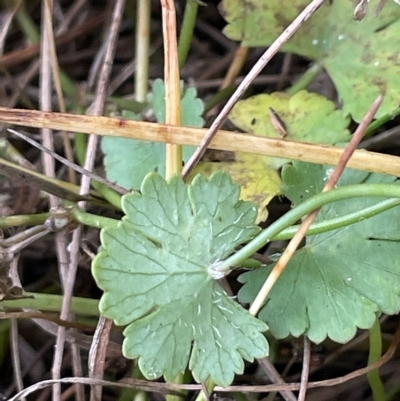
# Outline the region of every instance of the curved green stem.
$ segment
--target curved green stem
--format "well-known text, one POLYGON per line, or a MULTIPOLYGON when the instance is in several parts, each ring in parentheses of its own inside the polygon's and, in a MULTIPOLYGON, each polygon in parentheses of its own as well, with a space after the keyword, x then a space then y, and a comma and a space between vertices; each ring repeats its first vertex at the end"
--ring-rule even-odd
MULTIPOLYGON (((394 207, 400 205, 400 199, 389 199, 360 210, 339 217, 312 224, 306 235, 314 235, 341 228, 358 222, 362 220, 367 219, 381 213, 394 207)), ((287 228, 272 238, 271 241, 284 240, 292 238, 300 226, 296 225, 287 228)))
POLYGON ((299 205, 290 211, 263 231, 245 246, 232 256, 214 266, 214 270, 222 272, 231 270, 232 267, 239 266, 241 262, 248 258, 255 253, 283 230, 293 224, 301 218, 314 210, 334 201, 359 197, 375 197, 400 198, 400 186, 395 184, 359 184, 357 185, 351 185, 315 195, 299 205))
POLYGON ((75 133, 74 138, 75 151, 78 162, 80 165, 84 165, 86 155, 87 143, 87 137, 85 134, 81 133, 75 133))
POLYGON ((233 94, 237 87, 237 85, 232 85, 220 90, 207 101, 205 103, 203 115, 206 115, 208 112, 233 94))
POLYGON ((372 122, 368 127, 364 136, 364 138, 370 137, 373 132, 387 122, 390 121, 400 114, 400 107, 388 113, 372 122))
POLYGON ((294 85, 293 85, 286 90, 286 93, 291 96, 297 93, 302 90, 306 89, 307 87, 316 77, 322 70, 323 69, 322 65, 317 63, 313 63, 305 72, 294 85))
POLYGON ((179 68, 182 69, 186 61, 189 51, 192 40, 199 5, 196 0, 187 0, 186 3, 181 30, 178 43, 178 50, 179 68))
MULTIPOLYGON (((6 300, 0 301, 0 308, 26 308, 52 312, 50 311, 59 312, 61 309, 63 297, 64 296, 60 295, 33 293, 28 292, 23 294, 26 296, 31 296, 34 298, 27 298, 11 300, 6 300)), ((70 312, 78 315, 99 316, 98 300, 87 298, 73 297, 71 303, 70 312)))
POLYGON ((8 216, 4 217, 0 217, 0 228, 4 229, 19 226, 31 226, 42 225, 51 214, 49 213, 39 213, 41 214, 18 215, 8 216))
MULTIPOLYGON (((353 224, 376 215, 392 208, 400 205, 400 199, 388 199, 358 211, 351 213, 332 219, 313 224, 306 235, 314 235, 340 228, 353 224)), ((74 207, 72 210, 72 215, 76 222, 92 227, 103 229, 101 228, 111 227, 115 228, 118 226, 119 220, 97 215, 82 211, 80 208, 74 207)), ((272 240, 283 240, 292 238, 298 229, 299 225, 295 225, 286 228, 269 239, 272 240)), ((1 226, 1 218, 0 220, 0 228, 1 226)))
POLYGON ((29 39, 32 44, 36 44, 40 42, 40 35, 34 21, 33 20, 28 12, 26 11, 25 4, 22 4, 20 8, 16 14, 16 21, 18 22, 19 26, 27 39, 29 39))
MULTIPOLYGON (((216 385, 216 383, 210 378, 206 380, 205 384, 208 394, 210 394, 212 393, 214 388, 216 385)), ((205 393, 203 389, 197 396, 195 401, 207 401, 209 398, 210 397, 206 394, 205 393)))
POLYGON ((116 228, 118 227, 119 220, 114 219, 89 213, 84 211, 77 207, 72 208, 72 214, 75 221, 88 226, 101 229, 109 227, 116 228))
MULTIPOLYGON (((381 332, 380 323, 377 317, 374 324, 369 330, 369 351, 368 366, 380 359, 382 355, 382 339, 381 332)), ((382 381, 379 374, 379 370, 375 369, 367 374, 368 381, 372 391, 374 401, 387 401, 387 399, 382 381)))
POLYGON ((400 394, 400 383, 396 383, 393 387, 388 390, 387 397, 387 401, 395 401, 395 397, 399 394, 400 394))
POLYGON ((97 181, 93 180, 92 180, 91 184, 95 190, 103 196, 105 200, 109 202, 111 205, 117 209, 122 210, 121 202, 122 196, 118 193, 109 187, 97 181))

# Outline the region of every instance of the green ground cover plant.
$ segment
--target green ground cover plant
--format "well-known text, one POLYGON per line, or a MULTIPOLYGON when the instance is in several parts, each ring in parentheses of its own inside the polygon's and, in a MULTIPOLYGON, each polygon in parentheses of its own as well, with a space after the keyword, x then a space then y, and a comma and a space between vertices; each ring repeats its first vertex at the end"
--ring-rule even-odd
MULTIPOLYGON (((131 323, 125 331, 124 351, 127 357, 139 357, 139 365, 147 378, 163 376, 170 381, 189 364, 196 380, 203 381, 208 378, 221 385, 231 384, 234 374, 243 370, 242 357, 249 360, 267 355, 266 345, 257 332, 268 329, 260 323, 265 321, 275 338, 305 335, 317 344, 328 337, 335 341, 345 343, 355 335, 357 328, 371 328, 379 313, 397 314, 400 309, 398 207, 369 219, 362 217, 354 224, 308 237, 305 246, 298 251, 267 300, 256 320, 247 321, 241 308, 233 306, 210 272, 238 246, 252 239, 243 230, 255 233, 254 218, 246 222, 247 212, 238 211, 237 197, 229 196, 230 204, 223 203, 228 199, 222 187, 213 187, 213 183, 223 176, 216 174, 208 182, 198 176, 187 187, 175 178, 166 183, 152 174, 143 180, 141 197, 125 195, 125 218, 118 228, 106 229, 102 234, 103 250, 94 262, 94 274, 99 286, 105 291, 100 306, 102 312, 119 324, 131 323), (192 194, 201 182, 205 196, 197 199, 192 194), (142 208, 127 206, 130 197, 137 202, 142 199, 142 208), (216 318, 220 302, 225 302, 226 313, 216 318), (187 190, 190 200, 176 201, 187 190), (129 280, 133 282, 121 293, 121 285, 129 280), (189 223, 200 216, 202 221, 189 223), (162 344, 162 348, 154 348, 154 344, 162 344)), ((339 110, 326 98, 303 90, 290 94, 276 92, 270 95, 257 95, 239 102, 231 113, 231 122, 251 134, 279 137, 265 110, 273 108, 286 124, 288 139, 333 144, 349 140, 349 116, 358 122, 383 87, 391 88, 377 117, 398 111, 399 101, 397 63, 393 63, 393 40, 400 18, 400 10, 397 4, 389 4, 376 19, 371 13, 360 23, 353 22, 351 3, 343 0, 324 5, 282 49, 313 59, 328 71, 344 106, 339 110), (345 53, 353 55, 344 63, 345 53)), ((225 30, 226 35, 246 46, 268 46, 297 13, 299 8, 307 5, 307 1, 286 2, 284 19, 280 13, 282 3, 259 1, 250 4, 228 0, 221 4, 229 24, 225 30)), ((269 180, 261 191, 286 195, 294 207, 321 191, 331 167, 293 163, 283 167, 280 190, 270 189, 276 182, 269 180)), ((345 216, 377 204, 375 196, 344 200, 325 206, 320 212, 317 223, 345 216)), ((242 275, 238 280, 245 283, 239 294, 239 301, 251 304, 272 267, 264 266, 242 275)), ((338 185, 395 183, 397 178, 358 171, 347 171, 338 185)), ((253 156, 240 165, 258 174, 255 180, 259 184, 269 169, 277 169, 290 161, 253 156), (264 168, 254 168, 258 161, 264 168)), ((200 165, 196 172, 209 173, 222 169, 232 170, 241 157, 236 155, 236 161, 200 165)), ((135 164, 140 161, 141 171, 164 170, 136 157, 135 164)), ((189 125, 197 125, 188 113, 196 108, 182 108, 182 120, 189 125)), ((106 156, 113 153, 114 139, 104 138, 106 156)), ((138 168, 114 174, 121 181, 138 168)), ((108 165, 107 176, 112 179, 112 169, 108 165)), ((159 122, 163 121, 162 114, 155 111, 159 122)), ((139 149, 129 154, 144 154, 139 149)), ((246 203, 248 212, 255 209, 246 203)), ((140 181, 145 174, 141 173, 137 177, 140 181)))
MULTIPOLYGON (((211 389, 216 385, 227 387, 245 370, 245 362, 269 356, 274 340, 303 336, 317 345, 327 339, 343 344, 349 342, 359 329, 366 329, 379 338, 377 321, 382 314, 395 315, 400 312, 400 187, 396 176, 346 169, 333 190, 320 193, 333 171, 332 163, 314 164, 236 151, 230 158, 214 161, 202 160, 185 182, 178 173, 166 178, 166 166, 169 162, 165 144, 105 135, 100 142, 106 179, 120 186, 123 194, 97 183, 96 190, 87 195, 78 195, 76 187, 19 168, 19 176, 28 177, 64 199, 65 214, 58 216, 57 225, 82 224, 100 229, 100 246, 91 264, 91 273, 102 294, 100 301, 74 298, 72 310, 94 316, 101 315, 124 327, 122 351, 125 358, 137 360, 141 373, 148 380, 163 378, 168 382, 181 381, 179 377, 189 371, 193 379, 211 389), (268 295, 259 313, 249 313, 248 306, 252 304, 276 263, 263 263, 255 256, 270 243, 292 238, 300 222, 310 213, 321 208, 305 239, 268 295), (123 216, 119 219, 86 212, 77 206, 80 199, 108 208, 123 216), (277 197, 285 198, 291 209, 272 221, 267 220, 269 203, 277 197), (240 289, 232 293, 227 282, 236 271, 240 289)), ((400 8, 396 1, 388 1, 377 16, 368 11, 362 21, 353 21, 354 3, 347 0, 326 1, 303 25, 281 50, 311 60, 312 66, 299 80, 284 91, 247 95, 236 104, 229 116, 230 123, 247 135, 346 147, 354 130, 378 95, 384 95, 384 101, 366 135, 372 135, 385 123, 400 114, 400 8), (308 85, 323 68, 335 86, 337 98, 333 100, 308 89, 308 85), (280 117, 284 134, 277 129, 270 113, 280 117)), ((305 0, 223 0, 220 7, 227 24, 224 34, 244 47, 268 47, 309 2, 305 0)), ((151 116, 159 124, 166 122, 166 82, 156 78, 137 111, 118 106, 116 117, 142 122, 151 116)), ((11 299, 8 293, 10 264, 0 263, 0 308, 30 308, 60 310, 60 299, 44 298, 38 294, 25 293, 26 298, 11 299)), ((206 104, 198 95, 197 89, 181 82, 180 118, 182 126, 203 127, 206 104)), ((375 401, 387 399, 377 375, 371 383, 375 401)), ((81 162, 87 145, 80 135, 76 137, 76 152, 81 162)), ((195 150, 194 146, 183 146, 181 163, 187 163, 195 150)), ((55 217, 53 212, 35 216, 35 224, 46 223, 55 217)), ((0 162, 4 175, 17 169, 0 162)), ((2 228, 10 227, 11 220, 5 217, 0 220, 2 228)), ((371 342, 371 356, 379 347, 371 342)), ((199 7, 196 1, 188 0, 192 7, 199 7)), ((369 9, 379 3, 372 0, 369 9)))

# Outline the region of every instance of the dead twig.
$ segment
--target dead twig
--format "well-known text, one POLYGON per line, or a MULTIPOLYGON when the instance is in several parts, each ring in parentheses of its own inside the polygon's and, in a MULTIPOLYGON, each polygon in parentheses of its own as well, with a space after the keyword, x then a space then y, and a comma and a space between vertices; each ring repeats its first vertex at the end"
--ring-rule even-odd
POLYGON ((64 164, 70 168, 75 170, 81 174, 85 175, 94 180, 99 182, 108 187, 112 189, 120 194, 124 194, 129 192, 128 190, 118 185, 113 183, 102 177, 76 164, 61 156, 37 142, 28 136, 21 132, 13 129, 8 129, 8 131, 17 136, 21 138, 33 146, 50 155, 55 159, 59 161, 64 164))
POLYGON ((303 363, 301 377, 301 383, 298 399, 298 401, 305 401, 306 397, 307 388, 309 373, 310 366, 311 348, 310 340, 305 336, 304 337, 303 363))
MULTIPOLYGON (((117 41, 119 31, 125 6, 125 0, 117 0, 114 5, 113 11, 111 16, 109 32, 102 68, 99 77, 96 89, 96 97, 93 106, 93 115, 102 115, 107 95, 107 89, 114 57, 117 41)), ((111 321, 106 322, 101 316, 96 329, 95 336, 99 341, 93 342, 90 350, 88 363, 89 367, 89 377, 96 379, 101 379, 104 373, 103 369, 105 357, 105 352, 104 348, 109 340, 109 332, 111 328, 111 321)), ((91 134, 89 138, 84 168, 88 170, 93 170, 99 136, 91 134)), ((81 226, 73 233, 72 247, 72 251, 75 255, 73 268, 76 273, 77 261, 77 256, 79 252, 82 230, 81 226)), ((90 401, 96 401, 101 400, 102 386, 92 386, 91 390, 90 401)), ((81 185, 81 193, 87 192, 90 186, 90 178, 83 175, 81 185)), ((85 204, 81 204, 82 208, 85 208, 85 204)), ((72 286, 71 289, 70 295, 72 295, 72 286)))
MULTIPOLYGON (((267 357, 263 358, 261 358, 257 360, 259 364, 266 374, 271 381, 272 383, 281 384, 286 384, 285 382, 279 374, 272 363, 271 363, 267 357)), ((282 397, 283 397, 285 401, 297 401, 296 397, 291 390, 281 390, 280 393, 282 397)))
MULTIPOLYGON (((164 54, 164 72, 165 86, 166 124, 179 126, 181 125, 180 86, 180 81, 177 40, 176 17, 174 0, 161 0, 163 20, 164 54)), ((168 143, 166 145, 166 171, 165 176, 169 178, 176 173, 180 173, 182 169, 182 146, 168 143)))
MULTIPOLYGON (((33 110, 16 109, 0 107, 0 123, 5 123, 38 128, 46 126, 53 129, 90 134, 94 132, 98 135, 103 135, 130 138, 153 142, 172 143, 184 145, 195 145, 199 143, 206 133, 206 129, 174 126, 99 116, 92 116, 57 113, 49 113, 33 110)), ((256 154, 314 163, 336 165, 344 149, 337 147, 263 137, 220 130, 210 144, 209 148, 230 151, 241 151, 256 154)), ((400 170, 400 158, 396 156, 380 154, 375 152, 356 150, 346 166, 370 172, 398 175, 400 170)))
MULTIPOLYGON (((102 380, 96 380, 88 378, 74 377, 72 378, 64 378, 57 381, 60 383, 77 383, 93 385, 104 385, 123 388, 135 388, 150 392, 168 393, 178 395, 180 390, 202 390, 202 384, 183 384, 165 383, 149 382, 144 380, 134 379, 125 379, 119 382, 113 382, 102 380)), ((379 360, 368 366, 357 370, 343 376, 333 379, 308 383, 308 389, 333 386, 344 383, 355 378, 365 375, 371 371, 379 368, 390 360, 395 353, 400 342, 400 324, 387 351, 379 360)), ((220 392, 237 392, 264 393, 274 391, 290 390, 295 391, 300 389, 300 383, 288 383, 286 384, 280 384, 249 386, 232 386, 224 387, 216 386, 214 390, 220 392)), ((55 380, 45 380, 29 387, 8 400, 11 401, 16 401, 34 392, 54 384, 55 380)))
MULTIPOLYGON (((59 45, 67 43, 74 39, 83 35, 97 28, 104 23, 107 16, 107 13, 102 13, 91 18, 85 21, 81 24, 68 30, 65 34, 61 34, 55 38, 55 44, 59 45)), ((40 51, 40 46, 39 44, 33 45, 26 48, 19 49, 6 54, 0 57, 0 64, 4 67, 9 68, 22 63, 31 59, 38 55, 40 51)))

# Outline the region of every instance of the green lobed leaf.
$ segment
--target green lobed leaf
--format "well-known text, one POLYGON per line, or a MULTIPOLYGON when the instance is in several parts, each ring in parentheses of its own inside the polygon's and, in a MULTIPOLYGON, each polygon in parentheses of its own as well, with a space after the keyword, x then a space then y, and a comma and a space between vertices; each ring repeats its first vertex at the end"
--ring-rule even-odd
MULTIPOLYGON (((337 342, 345 343, 355 335, 357 328, 368 328, 373 325, 377 311, 395 315, 400 309, 400 206, 379 215, 344 228, 322 234, 307 237, 305 246, 297 251, 272 290, 266 304, 259 313, 259 318, 267 323, 273 335, 280 339, 291 335, 298 336, 305 334, 313 341, 318 343, 328 337, 337 342)), ((332 171, 330 167, 294 162, 292 166, 287 164, 283 169, 284 194, 296 205, 312 195, 319 192, 332 171)), ((323 207, 318 216, 318 221, 332 218, 361 209, 377 202, 378 198, 362 198, 341 201, 323 207)), ((251 302, 259 290, 271 270, 272 265, 243 275, 239 279, 245 283, 238 295, 241 302, 251 302)), ((337 185, 347 185, 359 183, 393 183, 396 177, 374 174, 347 169, 337 185)))
MULTIPOLYGON (((399 107, 400 87, 400 42, 399 38, 400 24, 400 6, 392 1, 386 3, 379 15, 375 18, 374 11, 381 0, 370 0, 369 11, 362 21, 353 21, 354 2, 347 0, 335 0, 331 2, 326 1, 315 14, 308 19, 299 30, 281 50, 297 54, 317 61, 322 64, 334 82, 340 98, 343 102, 343 111, 351 114, 356 121, 360 121, 372 103, 380 93, 385 95, 384 102, 376 114, 377 119, 399 107)), ((309 4, 309 0, 283 0, 279 1, 261 0, 224 0, 222 8, 228 24, 224 32, 231 39, 241 41, 243 46, 268 46, 280 35, 299 13, 303 9, 309 4)))
MULTIPOLYGON (((204 126, 204 121, 202 117, 204 110, 204 104, 202 100, 197 97, 197 90, 193 87, 182 89, 181 110, 181 123, 183 126, 202 127, 204 126)), ((153 108, 156 118, 159 123, 165 123, 165 85, 163 79, 156 79, 153 84, 152 99, 153 108)))
POLYGON ((235 374, 243 371, 243 359, 250 360, 267 355, 268 345, 262 332, 268 328, 264 323, 253 317, 227 295, 218 282, 213 279, 210 267, 233 252, 236 246, 254 237, 260 229, 254 224, 257 211, 253 204, 239 200, 239 189, 226 173, 218 172, 208 178, 197 176, 190 185, 185 185, 181 178, 174 177, 168 182, 155 173, 150 173, 142 183, 141 193, 131 193, 123 196, 122 205, 126 214, 117 229, 107 228, 101 231, 102 250, 95 258, 93 264, 93 275, 98 285, 104 292, 100 302, 100 310, 103 315, 114 320, 117 325, 128 325, 124 332, 125 338, 123 346, 124 355, 129 358, 139 358, 139 365, 144 375, 150 380, 164 375, 166 380, 172 380, 180 372, 184 371, 189 361, 195 379, 200 382, 210 378, 223 387, 231 383, 235 374))
MULTIPOLYGON (((128 189, 138 188, 148 172, 157 172, 163 176, 165 172, 165 144, 149 142, 131 139, 110 137, 104 136, 101 143, 102 150, 105 156, 104 161, 107 179, 116 183, 128 189)), ((201 99, 197 98, 197 92, 195 88, 188 88, 183 91, 181 103, 182 126, 203 127, 204 121, 201 116, 204 110, 204 105, 201 99)), ((165 122, 165 86, 163 80, 158 79, 153 82, 152 104, 153 110, 159 123, 165 122)), ((196 148, 192 146, 182 146, 183 158, 185 162, 190 158, 196 148)), ((127 114, 125 111, 122 117, 136 120, 140 120, 142 116, 132 113, 127 114)))

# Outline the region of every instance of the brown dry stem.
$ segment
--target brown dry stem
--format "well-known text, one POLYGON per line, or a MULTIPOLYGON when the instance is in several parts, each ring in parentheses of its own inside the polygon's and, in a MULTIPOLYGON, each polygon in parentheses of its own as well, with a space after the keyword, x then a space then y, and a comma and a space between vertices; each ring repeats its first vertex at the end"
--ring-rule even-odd
MULTIPOLYGON (((104 135, 122 137, 154 142, 173 143, 183 145, 197 145, 204 136, 206 130, 197 128, 181 127, 143 122, 100 116, 91 116, 57 113, 50 113, 32 110, 15 109, 0 107, 0 123, 5 123, 38 128, 43 127, 74 132, 77 131, 88 134, 95 132, 98 136, 104 135)), ((210 148, 235 152, 240 151, 250 153, 320 164, 336 165, 344 149, 326 145, 317 145, 308 143, 262 137, 220 130, 210 143, 210 148)), ((356 150, 348 163, 348 167, 354 168, 370 172, 382 173, 396 175, 400 175, 400 157, 361 150, 356 150)))

